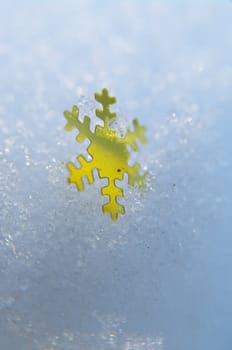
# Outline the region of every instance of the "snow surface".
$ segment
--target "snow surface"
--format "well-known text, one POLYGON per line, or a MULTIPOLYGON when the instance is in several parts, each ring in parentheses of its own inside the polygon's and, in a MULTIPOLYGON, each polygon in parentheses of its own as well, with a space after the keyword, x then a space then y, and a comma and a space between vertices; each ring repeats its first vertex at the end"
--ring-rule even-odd
POLYGON ((0 350, 120 350, 226 350, 232 347, 231 210, 231 158, 232 24, 232 6, 230 1, 89 1, 44 1, 10 1, 0 3, 0 261, 0 350), (134 158, 150 173, 146 191, 128 188, 124 180, 126 214, 115 223, 100 211, 104 200, 99 194, 102 181, 98 180, 81 194, 66 182, 68 174, 65 165, 81 151, 85 153, 85 145, 79 145, 74 141, 75 133, 64 132, 63 111, 78 103, 83 113, 93 116, 94 108, 93 93, 107 87, 112 95, 117 96, 117 107, 122 119, 130 125, 135 116, 147 127, 148 145, 140 147, 141 151, 134 158))

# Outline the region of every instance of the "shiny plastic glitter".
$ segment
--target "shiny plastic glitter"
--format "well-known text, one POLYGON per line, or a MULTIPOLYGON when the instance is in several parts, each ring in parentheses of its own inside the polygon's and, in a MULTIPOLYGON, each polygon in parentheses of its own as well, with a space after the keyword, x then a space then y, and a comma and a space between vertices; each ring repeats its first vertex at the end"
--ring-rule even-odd
POLYGON ((139 140, 143 143, 146 143, 145 132, 145 128, 140 126, 137 119, 133 119, 133 132, 128 128, 124 137, 119 137, 114 129, 110 128, 109 122, 117 118, 116 112, 110 112, 110 106, 116 102, 115 97, 109 96, 107 89, 104 88, 101 93, 95 93, 95 99, 102 105, 102 109, 96 109, 96 116, 102 120, 104 124, 103 126, 97 125, 93 133, 90 129, 90 118, 85 114, 83 122, 79 120, 79 109, 75 104, 70 112, 65 110, 64 115, 67 120, 65 129, 70 132, 73 128, 77 128, 79 132, 76 138, 77 142, 83 142, 86 138, 91 142, 87 150, 93 160, 87 161, 81 154, 76 157, 81 167, 77 168, 72 162, 67 163, 67 167, 70 173, 68 182, 76 185, 78 191, 84 190, 83 181, 83 177, 87 178, 89 184, 94 183, 93 170, 97 169, 100 178, 108 178, 108 185, 101 189, 102 196, 108 196, 109 201, 101 207, 103 212, 111 215, 112 220, 117 220, 119 214, 124 214, 125 210, 124 206, 117 202, 117 197, 124 197, 123 190, 116 185, 115 181, 123 179, 125 173, 128 173, 128 184, 132 186, 136 183, 141 187, 145 186, 145 180, 146 174, 139 175, 140 164, 136 163, 132 166, 128 165, 130 154, 127 147, 130 146, 134 151, 138 151, 138 147, 136 141, 139 140))

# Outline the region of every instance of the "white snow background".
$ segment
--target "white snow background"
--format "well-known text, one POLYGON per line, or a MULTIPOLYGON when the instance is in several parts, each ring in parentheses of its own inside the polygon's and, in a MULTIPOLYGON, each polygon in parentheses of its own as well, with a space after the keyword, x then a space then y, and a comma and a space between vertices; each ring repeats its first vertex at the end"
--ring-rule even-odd
POLYGON ((121 1, 53 1, 10 1, 0 3, 0 350, 204 350, 230 350, 232 346, 232 246, 231 231, 232 75, 232 7, 231 1, 121 1), (146 190, 130 189, 123 181, 125 213, 116 223, 100 211, 105 199, 99 194, 103 181, 98 180, 79 194, 75 187, 67 184, 68 173, 65 164, 81 152, 85 153, 85 146, 75 142, 75 132, 68 133, 64 130, 65 120, 62 112, 78 103, 82 112, 93 117, 95 106, 93 94, 105 87, 117 98, 117 109, 123 123, 130 125, 135 116, 147 129, 148 145, 140 145, 140 152, 132 156, 149 174, 146 190))

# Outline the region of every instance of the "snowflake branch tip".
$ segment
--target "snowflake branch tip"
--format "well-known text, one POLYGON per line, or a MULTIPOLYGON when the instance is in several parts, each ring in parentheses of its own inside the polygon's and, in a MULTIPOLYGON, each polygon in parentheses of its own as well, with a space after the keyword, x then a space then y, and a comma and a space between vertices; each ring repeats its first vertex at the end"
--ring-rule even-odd
POLYGON ((77 122, 79 114, 79 110, 77 106, 75 104, 72 109, 72 112, 66 111, 64 111, 64 115, 67 120, 67 124, 65 125, 65 129, 66 131, 70 131, 74 128, 78 128, 78 124, 77 122))
POLYGON ((100 103, 101 103, 103 108, 102 110, 98 109, 96 109, 96 115, 101 119, 106 122, 109 120, 116 118, 116 113, 110 111, 110 105, 116 103, 116 98, 112 96, 109 96, 108 91, 106 88, 103 88, 101 94, 97 93, 95 93, 95 100, 100 103))

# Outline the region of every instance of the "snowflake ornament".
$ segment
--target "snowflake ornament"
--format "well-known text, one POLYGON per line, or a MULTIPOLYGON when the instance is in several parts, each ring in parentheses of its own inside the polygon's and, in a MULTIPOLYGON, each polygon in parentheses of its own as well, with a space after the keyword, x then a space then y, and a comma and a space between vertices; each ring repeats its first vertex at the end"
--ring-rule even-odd
POLYGON ((79 132, 76 138, 77 142, 83 142, 86 138, 91 142, 87 150, 93 160, 87 161, 81 154, 77 158, 80 165, 78 169, 72 162, 67 163, 67 167, 70 173, 68 182, 76 185, 78 192, 84 189, 82 178, 86 177, 89 184, 94 183, 93 170, 97 169, 100 178, 107 178, 109 184, 101 189, 101 195, 108 196, 109 201, 101 207, 103 212, 111 215, 112 220, 117 220, 119 214, 125 214, 125 210, 124 206, 117 202, 117 197, 124 197, 123 190, 116 185, 115 181, 123 179, 125 172, 128 176, 128 184, 132 186, 136 183, 141 187, 145 187, 145 180, 146 174, 139 175, 140 166, 137 162, 132 166, 128 165, 130 154, 127 148, 129 145, 134 151, 138 151, 138 147, 135 141, 139 140, 143 143, 146 144, 145 132, 145 128, 140 126, 137 119, 133 119, 133 124, 134 130, 132 131, 128 128, 124 137, 119 137, 114 130, 110 127, 109 123, 117 117, 115 112, 110 112, 110 106, 116 102, 116 98, 109 96, 107 89, 103 88, 101 93, 95 93, 95 100, 102 105, 102 109, 96 109, 96 116, 102 120, 104 124, 103 126, 97 125, 93 133, 90 129, 90 119, 86 114, 81 122, 79 118, 79 109, 75 104, 70 112, 65 110, 64 115, 67 120, 65 129, 70 132, 73 128, 77 128, 79 132))

